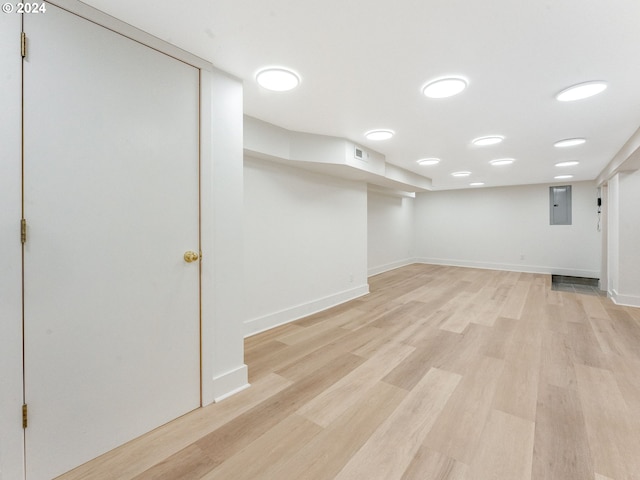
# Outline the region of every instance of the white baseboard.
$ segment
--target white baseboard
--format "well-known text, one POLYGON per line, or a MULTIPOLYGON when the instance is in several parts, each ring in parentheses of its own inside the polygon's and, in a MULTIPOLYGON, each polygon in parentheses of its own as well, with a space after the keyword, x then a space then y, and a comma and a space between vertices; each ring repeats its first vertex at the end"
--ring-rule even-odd
POLYGON ((432 258, 417 258, 414 263, 419 263, 441 265, 497 270, 512 271, 526 273, 533 273, 548 274, 594 278, 599 278, 601 272, 594 270, 589 270, 560 267, 544 266, 517 264, 504 264, 488 262, 480 262, 463 260, 432 258))
POLYGON ((636 296, 627 295, 623 295, 619 294, 616 290, 608 291, 609 298, 617 305, 623 306, 640 307, 640 297, 636 296))
POLYGON ((270 329, 299 319, 335 306, 365 295, 369 293, 368 283, 360 286, 303 304, 294 306, 271 314, 245 321, 245 337, 251 336, 270 329))
POLYGON ((414 258, 411 258, 375 267, 369 268, 368 271, 368 277, 376 275, 399 268, 416 263, 418 261, 414 258))
POLYGON ((213 401, 217 403, 249 387, 248 378, 248 369, 246 364, 243 364, 235 369, 213 378, 213 401))

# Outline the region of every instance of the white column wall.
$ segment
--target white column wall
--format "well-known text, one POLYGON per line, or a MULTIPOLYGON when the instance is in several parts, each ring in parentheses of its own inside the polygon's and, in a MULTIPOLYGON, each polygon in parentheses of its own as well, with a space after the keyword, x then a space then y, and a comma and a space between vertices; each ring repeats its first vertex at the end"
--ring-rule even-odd
POLYGON ((620 173, 620 252, 621 256, 620 269, 620 294, 630 297, 634 305, 640 306, 640 171, 620 173))
POLYGON ((250 335, 347 301, 367 293, 367 192, 365 183, 345 180, 263 160, 245 158, 244 178, 245 272, 246 313, 245 334, 250 335))
POLYGON ((244 335, 243 320, 245 315, 243 235, 243 119, 242 84, 238 80, 216 70, 212 72, 203 72, 203 81, 210 81, 210 88, 203 97, 202 132, 211 143, 203 143, 203 160, 201 174, 201 242, 203 254, 202 265, 203 403, 220 400, 248 386, 248 374, 244 359, 244 335))
POLYGON ((607 227, 607 242, 608 246, 607 253, 608 279, 608 284, 607 289, 609 296, 613 297, 617 295, 619 276, 619 217, 619 175, 615 175, 609 180, 608 185, 607 208, 608 206, 607 227))
POLYGON ((608 244, 609 276, 609 294, 616 303, 640 307, 640 171, 618 173, 610 179, 608 184, 609 196, 609 240, 608 244))

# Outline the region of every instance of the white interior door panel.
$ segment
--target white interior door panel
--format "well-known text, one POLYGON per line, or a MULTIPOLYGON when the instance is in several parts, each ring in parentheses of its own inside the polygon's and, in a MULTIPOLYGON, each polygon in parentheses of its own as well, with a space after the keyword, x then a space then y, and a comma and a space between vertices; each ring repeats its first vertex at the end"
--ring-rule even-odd
POLYGON ((199 167, 199 70, 49 4, 45 15, 25 15, 24 24, 29 49, 24 64, 24 206, 29 236, 25 248, 25 387, 29 413, 26 443, 27 478, 39 480, 53 477, 189 411, 200 406, 199 262, 185 263, 184 251, 199 249, 198 171, 199 167))

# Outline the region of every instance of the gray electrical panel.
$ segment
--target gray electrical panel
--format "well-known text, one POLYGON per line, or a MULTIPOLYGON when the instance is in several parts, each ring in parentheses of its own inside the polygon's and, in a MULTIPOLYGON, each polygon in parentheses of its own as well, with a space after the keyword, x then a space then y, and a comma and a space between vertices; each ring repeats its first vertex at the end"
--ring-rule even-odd
POLYGON ((549 188, 550 214, 550 225, 572 225, 571 186, 553 186, 549 188))

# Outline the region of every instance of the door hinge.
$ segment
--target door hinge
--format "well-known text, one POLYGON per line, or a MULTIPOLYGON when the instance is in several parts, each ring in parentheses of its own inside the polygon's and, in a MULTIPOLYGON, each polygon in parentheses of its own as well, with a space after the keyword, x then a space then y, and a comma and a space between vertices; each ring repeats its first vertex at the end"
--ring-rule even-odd
POLYGON ((21 219, 21 226, 20 230, 21 244, 25 244, 27 240, 27 226, 26 219, 21 219))
POLYGON ((28 425, 28 409, 27 404, 23 404, 22 409, 22 425, 23 429, 26 429, 28 425))
POLYGON ((21 32, 21 43, 20 41, 21 47, 21 55, 23 58, 26 57, 27 51, 27 39, 26 34, 25 32, 21 32))

